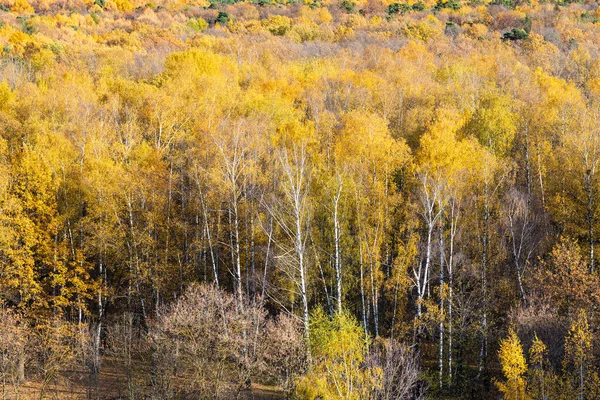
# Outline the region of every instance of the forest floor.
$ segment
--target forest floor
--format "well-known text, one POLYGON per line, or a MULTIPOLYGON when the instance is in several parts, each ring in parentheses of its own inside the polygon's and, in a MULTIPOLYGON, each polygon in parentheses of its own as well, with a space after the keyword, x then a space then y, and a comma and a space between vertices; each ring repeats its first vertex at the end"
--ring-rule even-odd
MULTIPOLYGON (((67 400, 84 399, 113 400, 124 399, 128 398, 126 393, 119 386, 119 381, 114 381, 102 374, 98 388, 92 388, 84 382, 76 382, 70 381, 63 384, 53 385, 47 385, 44 390, 43 383, 38 381, 29 381, 19 387, 18 394, 12 386, 7 386, 3 392, 0 391, 0 398, 10 400, 15 399, 25 400, 42 399, 63 399, 67 400)), ((280 400, 285 398, 284 394, 279 388, 253 384, 251 389, 242 392, 240 396, 240 400, 280 400)), ((144 398, 149 398, 149 391, 145 390, 146 394, 144 398)))
MULTIPOLYGON (((92 380, 90 374, 84 370, 71 371, 65 374, 61 374, 60 378, 51 383, 44 384, 43 380, 33 378, 28 380, 17 388, 11 384, 6 384, 0 387, 0 400, 29 400, 40 399, 73 400, 77 399, 112 400, 125 399, 129 398, 126 376, 118 366, 118 360, 109 360, 103 367, 96 380, 92 380)), ((276 387, 253 383, 250 389, 240 392, 239 400, 280 400, 285 398, 284 392, 276 387)), ((152 392, 152 388, 143 376, 135 376, 135 398, 149 399, 152 392)), ((184 382, 179 382, 175 385, 184 385, 184 382)))

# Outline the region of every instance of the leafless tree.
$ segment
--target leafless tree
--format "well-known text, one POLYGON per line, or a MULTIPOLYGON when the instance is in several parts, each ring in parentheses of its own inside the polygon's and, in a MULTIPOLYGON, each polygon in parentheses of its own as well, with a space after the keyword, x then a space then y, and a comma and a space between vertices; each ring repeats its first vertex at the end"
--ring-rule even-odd
POLYGON ((2 399, 9 397, 9 391, 13 391, 17 398, 18 396, 20 383, 24 380, 24 363, 26 339, 26 332, 21 317, 10 309, 3 306, 0 307, 0 383, 2 386, 2 399))
POLYGON ((509 246, 515 268, 516 276, 522 300, 526 302, 526 294, 523 282, 523 278, 535 247, 532 235, 535 227, 535 223, 528 207, 528 203, 526 195, 519 193, 515 188, 507 193, 506 208, 506 222, 508 233, 509 246))
POLYGON ((99 373, 102 360, 100 353, 100 347, 97 324, 78 323, 75 335, 75 352, 77 364, 89 371, 88 388, 88 396, 98 389, 98 373, 99 373))
POLYGON ((305 372, 308 365, 308 361, 305 343, 302 331, 302 324, 295 318, 286 314, 280 314, 277 318, 269 321, 266 326, 264 337, 264 344, 263 348, 264 362, 263 366, 267 375, 275 379, 276 383, 289 393, 293 391, 296 377, 305 372))
POLYGON ((118 359, 118 369, 125 375, 126 381, 126 397, 129 399, 134 399, 138 397, 141 389, 136 375, 139 371, 135 364, 143 352, 144 343, 142 341, 141 335, 137 327, 135 315, 129 313, 125 313, 114 323, 108 326, 107 331, 107 355, 118 359))
POLYGON ((419 375, 418 360, 411 350, 406 345, 390 339, 377 342, 373 347, 371 357, 372 361, 382 369, 382 379, 381 384, 375 392, 374 398, 378 400, 395 400, 424 399, 424 393, 419 382, 419 375))
POLYGON ((171 382, 172 376, 177 376, 190 383, 182 391, 196 394, 202 398, 227 399, 238 397, 242 389, 250 384, 252 377, 259 368, 260 360, 259 342, 262 338, 265 318, 265 312, 260 308, 247 304, 240 311, 235 295, 217 289, 214 285, 191 285, 184 295, 171 305, 160 310, 155 322, 151 325, 148 338, 153 350, 153 383, 164 398, 172 397, 171 382))
POLYGON ((34 370, 39 374, 42 384, 40 396, 42 398, 51 390, 56 389, 60 385, 65 384, 65 379, 68 379, 64 372, 75 366, 77 351, 77 326, 58 318, 47 322, 36 325, 29 336, 30 344, 29 349, 33 363, 34 370))

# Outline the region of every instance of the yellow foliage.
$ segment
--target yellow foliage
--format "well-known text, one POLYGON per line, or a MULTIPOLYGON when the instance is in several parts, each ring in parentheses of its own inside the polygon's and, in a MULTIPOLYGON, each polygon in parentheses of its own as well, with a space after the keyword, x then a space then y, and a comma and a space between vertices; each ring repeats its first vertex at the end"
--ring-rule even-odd
POLYGON ((470 177, 474 177, 476 171, 484 162, 485 155, 477 142, 468 138, 458 140, 457 135, 465 121, 456 110, 443 110, 438 110, 435 120, 429 125, 426 133, 420 139, 420 150, 417 155, 419 168, 427 173, 440 178, 443 182, 451 187, 459 187, 466 184, 470 177))
POLYGON ((19 14, 31 14, 35 12, 35 11, 31 5, 29 4, 27 0, 15 0, 15 4, 11 7, 11 11, 12 11, 19 14))
POLYGON ((344 25, 340 25, 335 31, 334 35, 337 41, 338 40, 345 40, 350 38, 355 35, 354 34, 354 29, 348 26, 344 25))
POLYGON ((356 160, 363 160, 373 168, 381 172, 386 169, 392 170, 406 162, 409 156, 409 150, 403 141, 394 140, 389 133, 387 120, 375 114, 355 111, 344 116, 343 121, 344 129, 337 150, 339 157, 346 158, 352 158, 356 160))
POLYGON ((504 155, 511 149, 513 141, 517 131, 516 120, 516 114, 513 112, 511 100, 508 96, 500 95, 493 93, 487 93, 481 98, 480 103, 471 119, 466 125, 465 130, 479 140, 482 145, 488 147, 495 155, 504 155))
MULTIPOLYGON (((0 82, 0 110, 6 113, 11 106, 14 100, 14 93, 10 89, 6 81, 0 82)), ((1 151, 0 154, 4 154, 1 151)))
MULTIPOLYGON (((316 23, 317 24, 325 24, 333 22, 333 17, 327 8, 321 7, 316 8, 312 8, 308 6, 303 6, 300 11, 299 15, 298 22, 306 24, 316 23)), ((310 0, 304 0, 307 1, 312 1, 310 0)))
POLYGON ((538 337, 535 333, 534 339, 530 348, 529 352, 530 358, 530 362, 541 367, 547 354, 547 347, 538 337))
POLYGON ((54 61, 54 54, 51 50, 47 49, 41 49, 36 52, 30 57, 33 67, 38 70, 45 68, 51 65, 54 61))
POLYGON ((345 25, 353 29, 367 26, 367 20, 361 15, 355 14, 351 14, 346 17, 345 25))
POLYGON ((247 22, 244 24, 244 27, 248 33, 253 34, 257 34, 261 32, 267 32, 266 28, 264 26, 261 21, 256 20, 252 20, 247 22))
POLYGON ((527 365, 520 340, 513 328, 510 328, 508 335, 505 339, 501 340, 500 347, 498 354, 502 368, 503 374, 506 380, 505 382, 496 382, 496 385, 503 394, 506 400, 523 400, 527 399, 525 392, 526 383, 523 377, 527 371, 527 365))
POLYGON ((296 395, 301 399, 308 400, 319 398, 334 400, 356 400, 370 398, 370 394, 380 385, 381 371, 380 367, 371 367, 363 364, 368 350, 368 342, 362 329, 353 317, 346 313, 337 314, 330 319, 322 310, 318 309, 312 316, 310 342, 311 354, 314 359, 313 365, 307 375, 299 379, 297 383, 296 395))
POLYGON ((317 12, 317 16, 316 20, 321 23, 329 23, 333 22, 333 18, 331 14, 327 8, 319 8, 317 12))
POLYGON ((274 15, 266 19, 261 21, 262 26, 263 26, 272 34, 278 36, 282 36, 286 34, 290 30, 292 26, 292 21, 289 17, 278 15, 274 15))
POLYGON ((410 38, 419 40, 426 41, 433 39, 441 35, 443 31, 440 21, 433 16, 429 16, 429 17, 415 24, 411 22, 407 23, 403 29, 405 34, 410 38))
POLYGON ((296 24, 292 26, 292 29, 285 35, 288 37, 299 43, 310 41, 319 40, 329 41, 333 39, 333 32, 325 28, 321 28, 317 25, 313 23, 308 23, 304 24, 296 24))
POLYGON ((115 2, 117 9, 121 12, 128 12, 132 11, 134 7, 132 3, 128 0, 112 0, 115 2))
POLYGON ((474 24, 469 24, 464 27, 465 28, 465 32, 470 36, 475 39, 485 39, 488 33, 488 29, 486 25, 479 23, 472 23, 474 24))
POLYGON ((571 361, 577 369, 589 359, 592 346, 592 333, 589 326, 586 312, 581 308, 577 313, 576 317, 571 324, 565 343, 565 359, 571 361))
POLYGON ((370 18, 369 23, 372 26, 376 27, 381 25, 383 21, 383 18, 379 16, 374 16, 370 18))

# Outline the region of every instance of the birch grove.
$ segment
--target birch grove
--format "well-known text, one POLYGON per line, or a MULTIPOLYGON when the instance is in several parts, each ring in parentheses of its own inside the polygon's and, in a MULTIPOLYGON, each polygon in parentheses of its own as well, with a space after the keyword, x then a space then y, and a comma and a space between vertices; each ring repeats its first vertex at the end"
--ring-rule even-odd
POLYGON ((599 336, 600 278, 598 268, 600 197, 600 9, 595 1, 530 0, 317 1, 129 0, 4 0, 0 5, 0 394, 1 398, 178 399, 196 398, 401 399, 600 399, 599 336))

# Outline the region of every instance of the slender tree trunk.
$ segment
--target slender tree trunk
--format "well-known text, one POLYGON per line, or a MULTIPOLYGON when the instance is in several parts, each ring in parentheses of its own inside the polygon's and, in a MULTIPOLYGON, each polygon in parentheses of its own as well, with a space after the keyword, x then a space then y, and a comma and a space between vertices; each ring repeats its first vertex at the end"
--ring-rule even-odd
POLYGON ((320 258, 317 251, 316 246, 312 240, 312 234, 311 239, 314 257, 317 265, 319 269, 320 275, 324 290, 328 309, 329 316, 333 316, 333 307, 331 301, 331 296, 330 296, 326 280, 324 274, 320 258))
POLYGON ((487 268, 488 246, 488 233, 489 211, 489 202, 488 197, 489 193, 488 184, 486 181, 485 188, 485 198, 483 224, 483 235, 482 242, 483 246, 482 253, 481 274, 482 304, 481 334, 480 355, 478 375, 487 370, 487 350, 488 346, 487 327, 487 268))
POLYGON ((531 175, 530 154, 529 131, 528 125, 525 128, 525 163, 526 175, 527 197, 527 207, 529 211, 531 204, 531 175))
POLYGON ((594 220, 593 199, 592 176, 592 171, 589 169, 587 169, 584 179, 585 183, 585 187, 587 199, 587 215, 588 233, 588 237, 590 249, 590 270, 593 274, 595 270, 594 249, 594 220))
POLYGON ((373 319, 374 325, 375 337, 379 337, 379 323, 378 302, 378 292, 376 284, 376 280, 374 276, 374 266, 375 260, 374 262, 373 258, 371 254, 369 265, 369 269, 371 286, 371 299, 373 310, 373 319))
POLYGON ((237 298, 239 306, 242 307, 243 305, 242 277, 241 272, 240 243, 238 207, 238 202, 235 198, 232 203, 233 207, 234 229, 234 238, 235 264, 236 286, 237 298))
POLYGON ((449 384, 452 385, 453 379, 453 289, 454 247, 456 231, 457 230, 458 210, 456 210, 456 201, 453 197, 451 205, 451 216, 449 252, 448 273, 448 283, 449 287, 448 292, 448 376, 449 384))
POLYGON ((367 323, 367 316, 365 296, 364 273, 364 258, 363 254, 362 243, 359 243, 359 258, 360 280, 361 302, 362 317, 362 321, 363 329, 365 333, 365 338, 368 334, 367 323))
POLYGON ((341 261, 340 238, 341 234, 340 225, 338 217, 339 206, 340 196, 341 198, 342 185, 340 181, 336 195, 334 199, 334 210, 333 214, 334 224, 334 236, 335 258, 335 268, 336 290, 337 312, 341 314, 342 308, 342 268, 341 261))
POLYGON ((234 231, 235 247, 235 272, 237 280, 237 287, 238 301, 241 307, 243 304, 242 277, 242 264, 240 256, 240 224, 238 212, 238 203, 236 198, 233 205, 233 218, 235 233, 234 231))
POLYGON ((271 245, 272 241, 273 227, 273 217, 270 215, 269 230, 267 241, 267 246, 265 258, 262 283, 261 294, 261 298, 264 300, 266 292, 267 278, 268 267, 271 245))
POLYGON ((103 300, 102 291, 104 287, 105 282, 103 282, 104 275, 102 257, 99 263, 99 275, 101 282, 97 295, 98 316, 98 326, 97 324, 94 340, 94 374, 98 373, 100 362, 100 347, 102 328, 104 313, 103 300))
POLYGON ((19 353, 17 368, 17 382, 20 383, 24 383, 25 381, 25 358, 26 354, 25 351, 23 351, 19 353))
POLYGON ((425 267, 423 279, 423 291, 420 295, 421 302, 424 298, 425 294, 425 289, 428 285, 429 279, 429 275, 431 267, 431 252, 432 238, 434 226, 433 220, 431 219, 428 225, 427 241, 426 248, 426 254, 425 267))
MULTIPOLYGON (((169 261, 170 239, 171 214, 172 192, 172 187, 173 165, 171 161, 170 166, 168 184, 168 192, 166 216, 167 218, 165 230, 165 237, 164 266, 168 265, 169 261)), ((156 310, 158 308, 159 299, 157 295, 157 305, 156 310)), ((180 286, 183 284, 180 280, 180 286)))
POLYGON ((227 210, 228 219, 227 217, 228 230, 229 250, 229 255, 231 266, 230 273, 233 277, 232 284, 232 289, 234 296, 236 300, 236 305, 239 306, 237 289, 238 290, 237 278, 236 263, 235 250, 234 243, 234 239, 233 218, 231 208, 227 210))
MULTIPOLYGON (((139 262, 139 258, 136 239, 135 238, 135 234, 133 212, 132 203, 130 197, 128 201, 129 221, 131 238, 131 242, 132 246, 130 251, 134 259, 129 262, 133 265, 133 276, 136 293, 139 299, 141 308, 142 318, 142 324, 146 329, 147 325, 147 315, 145 302, 144 297, 141 291, 139 271, 140 267, 139 262)), ((131 292, 131 284, 129 284, 130 290, 131 292)))
POLYGON ((439 332, 439 358, 438 362, 439 366, 439 382, 440 390, 443 386, 443 371, 444 361, 443 357, 444 343, 444 295, 444 259, 445 255, 443 229, 443 218, 440 218, 439 229, 440 274, 439 285, 440 304, 439 309, 440 309, 439 332))
POLYGON ((544 186, 542 169, 541 162, 541 150, 538 143, 536 147, 537 153, 538 181, 539 180, 541 199, 542 205, 543 210, 545 210, 545 191, 544 186))
POLYGON ((449 295, 448 308, 448 381, 451 386, 453 383, 453 303, 453 276, 452 272, 449 272, 449 278, 448 276, 449 284, 449 290, 448 297, 449 295))
MULTIPOLYGON (((302 230, 301 223, 301 217, 299 212, 296 212, 296 249, 299 263, 300 283, 303 311, 303 317, 305 336, 309 338, 309 323, 308 300, 306 280, 306 274, 304 262, 304 251, 302 230)), ((298 206, 295 210, 299 210, 298 206)))
POLYGON ((208 216, 207 207, 204 195, 199 182, 197 183, 198 191, 201 203, 204 222, 205 233, 208 243, 212 266, 214 283, 217 288, 219 288, 219 282, 218 269, 214 250, 209 223, 208 216))
POLYGON ((396 321, 397 308, 399 287, 398 281, 394 286, 394 301, 392 318, 391 327, 390 337, 393 341, 394 337, 394 336, 396 321))
POLYGON ((357 232, 359 255, 359 264, 361 301, 361 312, 363 329, 366 337, 368 336, 367 321, 367 315, 365 295, 364 274, 364 253, 363 248, 362 229, 361 218, 362 212, 360 202, 361 196, 359 192, 356 188, 355 195, 357 218, 357 232))
POLYGON ((252 284, 251 285, 251 293, 253 300, 256 296, 256 282, 255 259, 255 249, 254 220, 254 212, 255 211, 251 210, 250 223, 250 267, 252 284))
POLYGON ((579 372, 580 378, 579 396, 578 396, 580 400, 583 400, 583 363, 581 363, 579 368, 580 370, 579 372))
POLYGON ((306 241, 309 237, 310 229, 309 225, 310 219, 309 201, 310 177, 311 179, 309 160, 304 146, 296 146, 293 150, 293 161, 290 160, 290 153, 286 148, 281 149, 279 160, 281 164, 284 181, 285 198, 288 202, 287 208, 290 212, 280 219, 281 224, 294 247, 290 253, 296 253, 292 263, 294 267, 292 272, 294 281, 301 295, 305 339, 309 339, 310 333, 307 284, 308 277, 305 254, 306 246, 306 241), (291 220, 287 220, 291 216, 291 220))

